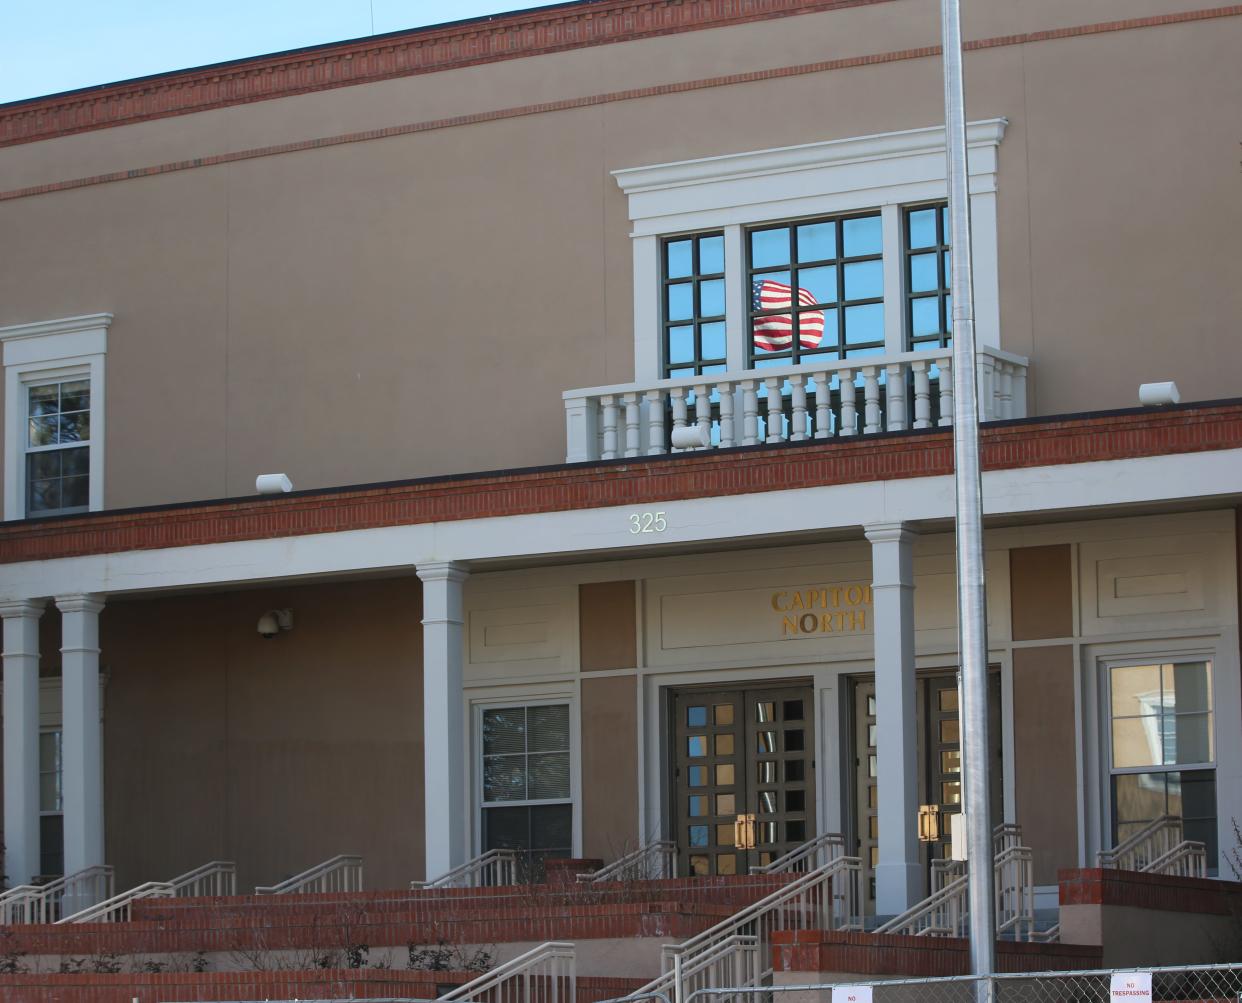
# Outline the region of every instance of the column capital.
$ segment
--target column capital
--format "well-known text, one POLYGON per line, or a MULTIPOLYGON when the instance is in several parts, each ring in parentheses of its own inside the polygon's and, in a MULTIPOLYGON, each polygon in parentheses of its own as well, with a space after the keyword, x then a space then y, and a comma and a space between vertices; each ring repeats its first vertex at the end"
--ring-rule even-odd
POLYGON ((448 561, 428 561, 415 564, 416 576, 423 582, 445 581, 461 583, 469 576, 469 567, 462 562, 448 561))
POLYGON ((57 607, 62 613, 98 613, 102 611, 105 605, 105 597, 99 594, 81 593, 58 596, 54 600, 57 607))
POLYGON ((870 523, 864 526, 864 532, 867 539, 873 543, 903 543, 910 542, 920 534, 907 523, 899 521, 870 523))
POLYGON ((38 619, 45 610, 46 604, 45 599, 20 599, 14 600, 0 601, 0 618, 6 619, 28 617, 38 619))

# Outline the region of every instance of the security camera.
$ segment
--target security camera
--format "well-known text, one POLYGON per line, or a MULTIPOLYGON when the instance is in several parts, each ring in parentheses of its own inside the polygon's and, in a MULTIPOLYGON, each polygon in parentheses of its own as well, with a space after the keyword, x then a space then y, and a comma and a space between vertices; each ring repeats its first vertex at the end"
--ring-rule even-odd
POLYGON ((258 634, 265 639, 272 639, 282 631, 292 630, 292 611, 288 609, 278 609, 266 612, 259 619, 256 629, 258 634))

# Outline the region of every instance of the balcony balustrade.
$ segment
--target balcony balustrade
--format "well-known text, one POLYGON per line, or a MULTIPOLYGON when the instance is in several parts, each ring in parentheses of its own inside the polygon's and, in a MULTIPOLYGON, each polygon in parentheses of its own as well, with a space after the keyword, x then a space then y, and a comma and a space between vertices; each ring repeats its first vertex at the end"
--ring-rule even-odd
MULTIPOLYGON (((563 395, 566 413, 567 463, 812 439, 821 440, 952 425, 954 378, 950 348, 891 355, 773 367, 567 391, 563 395), (695 440, 693 447, 673 446, 675 441, 695 440), (676 435, 678 429, 698 430, 676 435)), ((1026 417, 1026 358, 985 346, 976 355, 981 419, 985 421, 1026 417)))

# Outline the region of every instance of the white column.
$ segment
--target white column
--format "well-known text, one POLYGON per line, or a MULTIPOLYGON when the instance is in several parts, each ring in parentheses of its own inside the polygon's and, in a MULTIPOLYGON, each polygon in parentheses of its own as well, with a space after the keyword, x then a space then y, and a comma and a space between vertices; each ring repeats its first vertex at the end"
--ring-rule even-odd
POLYGON ((64 851, 65 874, 69 875, 88 867, 104 864, 103 761, 99 670, 99 614, 104 606, 103 596, 82 594, 56 597, 56 604, 62 615, 62 732, 64 851))
POLYGON ((40 873, 39 786, 39 647, 38 622, 46 604, 41 600, 20 600, 0 604, 0 614, 3 618, 3 760, 5 857, 4 868, 10 887, 28 883, 32 877, 40 873))
POLYGON ((879 862, 876 871, 876 915, 898 914, 920 899, 923 885, 917 830, 918 790, 917 782, 916 707, 912 544, 915 534, 901 523, 867 525, 865 534, 872 545, 872 559, 877 741, 878 828, 879 862))
POLYGON ((466 831, 467 792, 469 775, 464 727, 463 670, 463 584, 469 573, 463 565, 452 562, 430 562, 416 565, 423 591, 424 789, 425 811, 425 877, 430 880, 443 874, 467 860, 466 831))

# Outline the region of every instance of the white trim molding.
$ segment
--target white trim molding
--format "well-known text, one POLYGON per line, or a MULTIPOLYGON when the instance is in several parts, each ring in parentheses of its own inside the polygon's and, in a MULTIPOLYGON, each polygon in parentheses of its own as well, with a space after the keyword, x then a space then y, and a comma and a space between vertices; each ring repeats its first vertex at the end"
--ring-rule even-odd
POLYGON ((104 502, 105 362, 108 330, 113 319, 111 312, 36 322, 0 328, 5 384, 4 435, 4 519, 9 520, 25 518, 25 436, 24 390, 27 386, 56 379, 86 376, 90 379, 91 409, 91 431, 89 444, 89 511, 102 510, 104 502))
MULTIPOLYGON (((730 236, 730 228, 807 217, 880 209, 886 220, 884 251, 886 338, 903 342, 904 288, 898 280, 903 269, 898 206, 947 199, 947 168, 943 125, 619 170, 611 172, 628 200, 634 250, 635 379, 660 377, 660 258, 658 237, 717 228, 726 232, 725 276, 745 276, 743 241, 730 236)), ((967 134, 975 277, 976 330, 980 344, 1000 348, 997 215, 998 149, 1008 123, 1005 117, 969 122, 967 134)), ((744 311, 736 310, 726 321, 730 357, 742 358, 744 311)), ((889 351, 905 350, 903 345, 889 345, 889 351)))

